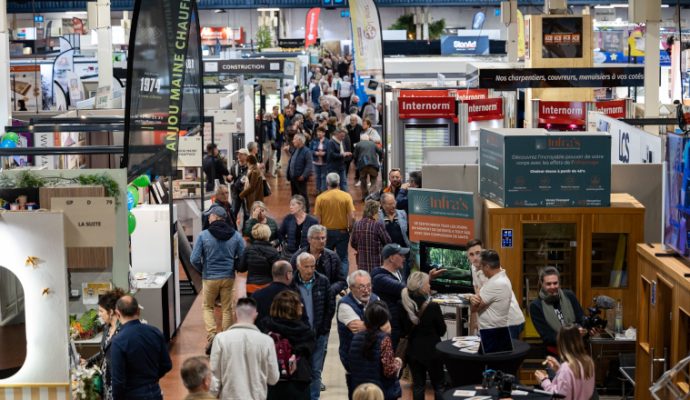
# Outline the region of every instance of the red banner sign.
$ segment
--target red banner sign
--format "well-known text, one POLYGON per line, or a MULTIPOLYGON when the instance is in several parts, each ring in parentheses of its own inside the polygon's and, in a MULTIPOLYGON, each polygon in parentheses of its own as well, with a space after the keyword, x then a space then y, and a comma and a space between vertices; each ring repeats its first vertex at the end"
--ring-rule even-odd
POLYGON ((606 115, 613 118, 625 118, 627 115, 627 101, 623 99, 622 100, 599 101, 594 103, 596 111, 601 112, 606 115))
POLYGON ((456 109, 456 99, 449 97, 399 97, 398 102, 399 119, 405 119, 418 118, 422 119, 445 118, 450 119, 455 118, 457 114, 456 109))
POLYGON ((417 90, 401 90, 398 97, 450 97, 451 95, 450 90, 446 89, 432 89, 426 90, 421 89, 417 90))
POLYGON ((308 13, 306 18, 305 41, 305 49, 315 44, 317 40, 318 36, 318 23, 320 12, 320 8, 311 8, 308 13))
POLYGON ((548 101, 540 101, 539 106, 538 115, 539 123, 566 124, 584 125, 586 116, 587 102, 570 102, 548 101))
POLYGON ((503 109, 502 98, 496 98, 494 99, 490 99, 468 100, 464 102, 468 105, 468 122, 478 121, 497 120, 503 119, 503 109))
POLYGON ((457 89, 456 92, 456 98, 461 101, 476 100, 489 99, 489 89, 466 89, 468 90, 461 89, 457 89))

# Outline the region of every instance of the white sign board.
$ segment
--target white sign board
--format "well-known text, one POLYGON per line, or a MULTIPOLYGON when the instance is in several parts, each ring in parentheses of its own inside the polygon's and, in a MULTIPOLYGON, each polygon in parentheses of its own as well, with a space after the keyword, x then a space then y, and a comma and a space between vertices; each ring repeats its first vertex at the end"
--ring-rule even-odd
POLYGON ((657 164, 663 162, 662 145, 662 141, 660 136, 651 134, 643 130, 624 123, 616 119, 604 115, 598 112, 590 111, 588 114, 588 126, 589 130, 608 133, 611 137, 611 159, 613 164, 638 164, 653 163, 657 164))
POLYGON ((52 197, 51 202, 51 211, 61 210, 65 217, 65 247, 113 247, 115 243, 115 200, 111 197, 52 197))
POLYGON ((179 138, 178 157, 178 168, 187 167, 201 167, 202 165, 203 154, 202 145, 202 136, 182 136, 179 138))

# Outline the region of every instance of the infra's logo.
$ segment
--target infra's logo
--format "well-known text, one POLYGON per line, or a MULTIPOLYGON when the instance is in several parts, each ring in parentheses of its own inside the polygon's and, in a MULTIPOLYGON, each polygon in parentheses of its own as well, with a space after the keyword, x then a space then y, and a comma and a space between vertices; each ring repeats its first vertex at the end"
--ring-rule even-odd
POLYGON ((371 40, 375 38, 377 34, 377 28, 372 24, 368 24, 365 29, 364 31, 364 35, 367 39, 371 40))

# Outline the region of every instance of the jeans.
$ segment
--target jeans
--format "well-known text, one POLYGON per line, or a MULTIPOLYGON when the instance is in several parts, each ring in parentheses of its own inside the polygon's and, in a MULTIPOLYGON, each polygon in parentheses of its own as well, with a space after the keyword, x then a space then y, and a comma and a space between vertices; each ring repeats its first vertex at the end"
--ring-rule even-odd
POLYGON ((340 178, 340 189, 343 191, 347 192, 348 190, 347 170, 344 166, 340 171, 338 171, 340 178))
POLYGON ((368 185, 371 184, 371 192, 376 191, 376 185, 378 174, 378 169, 372 166, 364 166, 359 172, 359 180, 361 183, 360 189, 362 194, 362 200, 365 200, 369 193, 370 193, 368 185))
POLYGON ((207 340, 210 341, 215 337, 217 328, 214 312, 216 298, 220 295, 221 304, 222 326, 222 331, 226 330, 231 326, 233 313, 232 306, 232 302, 234 287, 234 279, 230 278, 225 279, 203 280, 202 290, 203 296, 203 317, 207 334, 207 340))
POLYGON ((516 340, 520 338, 519 337, 524 328, 525 324, 524 322, 518 325, 514 325, 508 326, 510 333, 511 338, 516 340))
POLYGON ((341 268, 343 271, 344 276, 348 276, 349 269, 348 250, 350 236, 348 231, 329 230, 327 232, 327 242, 326 246, 327 248, 335 251, 340 259, 341 263, 341 268))
POLYGON ((327 187, 326 186, 326 177, 327 173, 325 164, 321 165, 314 164, 315 172, 315 180, 316 188, 319 193, 326 191, 327 187))
POLYGON ((316 336, 315 347, 312 356, 312 380, 310 386, 311 400, 317 400, 320 398, 322 377, 321 377, 325 359, 325 355, 328 342, 328 334, 316 336))
POLYGON ((261 152, 262 156, 262 160, 264 164, 266 174, 274 174, 275 166, 274 154, 273 145, 273 139, 262 144, 261 152))

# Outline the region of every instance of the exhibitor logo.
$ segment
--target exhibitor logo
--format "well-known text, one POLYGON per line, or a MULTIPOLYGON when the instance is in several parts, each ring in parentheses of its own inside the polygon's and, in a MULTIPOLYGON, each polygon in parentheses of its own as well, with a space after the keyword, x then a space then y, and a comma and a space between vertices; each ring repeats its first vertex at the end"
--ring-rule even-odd
POLYGON ((475 51, 477 47, 477 41, 475 40, 461 41, 455 40, 457 41, 453 41, 453 46, 456 50, 469 51, 475 51))

